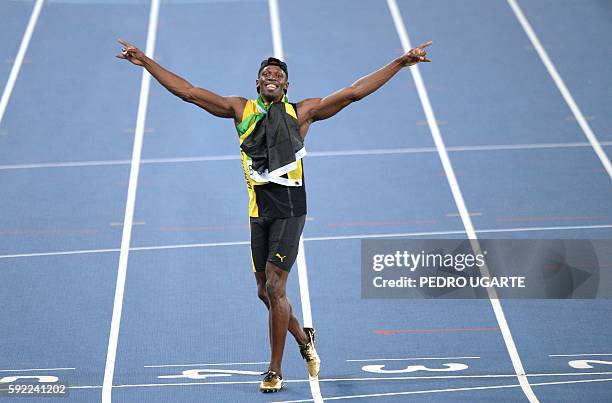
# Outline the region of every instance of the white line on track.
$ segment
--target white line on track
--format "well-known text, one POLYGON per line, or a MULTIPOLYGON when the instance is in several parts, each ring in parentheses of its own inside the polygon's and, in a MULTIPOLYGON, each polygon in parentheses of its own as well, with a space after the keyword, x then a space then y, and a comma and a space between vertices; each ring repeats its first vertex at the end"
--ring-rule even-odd
POLYGON ((508 3, 529 39, 534 47, 565 101, 569 107, 587 139, 606 170, 612 180, 612 164, 584 116, 547 53, 529 22, 518 4, 515 0, 507 0, 508 3))
POLYGON ((480 229, 475 232, 479 233, 493 233, 516 232, 529 232, 538 231, 561 230, 569 230, 592 229, 598 229, 611 228, 612 226, 607 224, 601 225, 595 225, 573 226, 563 226, 555 227, 551 226, 545 227, 522 227, 499 229, 480 229))
POLYGON ((185 364, 173 364, 151 365, 144 365, 145 368, 154 368, 177 367, 185 367, 208 366, 223 366, 246 365, 258 365, 269 364, 268 360, 263 362, 249 362, 227 363, 207 363, 185 364))
POLYGON ((447 235, 461 235, 465 234, 465 230, 451 230, 449 231, 437 231, 423 232, 401 233, 366 234, 345 235, 335 236, 313 237, 309 237, 305 238, 305 241, 320 241, 339 240, 362 239, 382 238, 401 237, 424 236, 447 235))
MULTIPOLYGON (((515 378, 517 374, 484 374, 482 375, 443 375, 421 376, 366 377, 358 378, 328 378, 319 379, 319 382, 367 382, 372 381, 377 382, 381 381, 426 380, 430 380, 481 379, 515 378)), ((113 385, 114 388, 162 387, 181 386, 226 385, 257 384, 260 381, 210 381, 208 382, 191 382, 169 383, 154 383, 113 385)), ((612 372, 581 372, 577 373, 546 373, 528 374, 529 377, 560 377, 577 376, 612 375, 612 372)), ((68 387, 71 389, 88 389, 101 388, 101 385, 74 385, 68 387)), ((288 379, 283 382, 296 384, 309 382, 309 380, 303 379, 288 379)))
POLYGON ((132 162, 129 160, 110 160, 106 161, 85 161, 65 162, 43 163, 14 164, 4 165, 0 165, 0 170, 10 170, 27 169, 50 168, 77 167, 102 166, 128 165, 132 162))
POLYGON ((559 354, 549 355, 549 357, 576 357, 587 356, 585 357, 592 356, 612 356, 612 352, 611 354, 605 353, 593 353, 591 354, 585 353, 581 354, 559 354))
POLYGON ((50 252, 25 253, 19 254, 0 255, 0 259, 22 258, 27 257, 39 257, 54 256, 73 255, 88 254, 105 253, 118 252, 121 250, 115 247, 114 249, 99 249, 81 250, 50 252))
POLYGON ((0 372, 20 372, 39 371, 49 371, 70 370, 74 370, 77 368, 69 367, 61 367, 57 368, 39 368, 19 369, 0 369, 0 372))
POLYGON ((282 33, 280 16, 278 2, 277 0, 268 0, 269 12, 273 45, 273 49, 274 57, 284 61, 284 49, 282 41, 282 33))
MULTIPOLYGON (((418 65, 413 65, 410 70, 427 119, 428 124, 449 184, 454 200, 459 212, 474 253, 479 254, 481 250, 473 224, 470 217, 445 145, 423 80, 418 65)), ((495 289, 490 286, 487 291, 492 307, 521 388, 528 399, 532 403, 539 402, 531 387, 527 378, 519 355, 495 289)), ((395 0, 386 0, 404 51, 408 52, 412 47, 399 9, 395 0)), ((489 268, 484 264, 480 269, 482 277, 490 277, 489 268)))
MULTIPOLYGON (((134 140, 124 220, 113 309, 109 337, 103 384, 102 393, 102 403, 108 403, 112 402, 112 385, 113 381, 117 346, 120 326, 125 285, 135 204, 142 147, 151 77, 149 73, 143 69, 134 140)), ((159 0, 151 0, 145 55, 154 58, 155 43, 159 11, 159 0)))
POLYGON ((16 81, 26 53, 34 30, 44 2, 44 0, 36 0, 28 23, 17 54, 9 75, 7 82, 0 99, 0 126, 16 81))
MULTIPOLYGON (((313 327, 313 323, 312 316, 308 284, 307 267, 305 256, 303 234, 300 238, 297 258, 298 278, 300 293, 303 322, 303 327, 313 327)), ((282 34, 280 14, 279 11, 278 0, 268 0, 269 7, 274 56, 279 59, 284 61, 284 51, 282 41, 282 34)), ((323 402, 323 400, 317 378, 310 377, 309 382, 312 397, 314 402, 323 402)))
MULTIPOLYGON (((465 230, 452 230, 448 231, 418 232, 404 233, 365 234, 321 237, 307 237, 303 238, 304 242, 310 242, 336 240, 369 239, 374 238, 411 237, 420 236, 453 235, 465 234, 465 230)), ((476 233, 510 233, 517 232, 550 231, 581 230, 586 229, 607 229, 612 228, 612 224, 604 225, 565 226, 553 227, 527 227, 477 230, 476 233)), ((138 247, 131 247, 129 251, 143 251, 173 249, 183 249, 228 246, 248 245, 250 241, 235 241, 232 242, 201 243, 138 247)), ((0 259, 53 256, 120 252, 120 248, 112 249, 77 250, 69 251, 27 253, 17 254, 0 255, 0 259)))
POLYGON ((482 357, 471 356, 473 357, 425 357, 403 358, 382 358, 360 359, 347 359, 346 362, 361 362, 382 361, 401 361, 424 360, 437 360, 460 359, 479 359, 482 357))
MULTIPOLYGON (((320 379, 321 382, 374 381, 378 382, 388 380, 448 379, 481 378, 485 379, 506 378, 515 378, 516 374, 497 374, 493 375, 469 375, 447 376, 424 376, 373 378, 349 378, 327 379, 320 379)), ((113 385, 113 388, 147 388, 177 386, 232 385, 249 385, 258 384, 260 381, 231 381, 225 382, 222 381, 218 382, 184 382, 162 383, 153 383, 113 385)), ((552 382, 533 383, 534 386, 556 385, 595 382, 601 382, 612 381, 612 378, 605 378, 601 379, 592 379, 552 382)), ((438 390, 439 389, 419 391, 422 393, 435 393, 441 391, 453 392, 457 391, 491 389, 497 389, 507 387, 521 387, 517 384, 515 385, 505 385, 470 388, 465 388, 438 390)), ((602 375, 611 375, 612 372, 589 372, 591 373, 543 374, 529 374, 530 377, 567 376, 602 375)), ((68 389, 98 389, 102 387, 101 385, 72 385, 68 389)), ((304 383, 309 381, 305 379, 287 379, 285 383, 304 383)), ((312 398, 307 400, 299 400, 294 402, 313 402, 312 398)), ((372 395, 357 395, 360 396, 369 397, 372 395)), ((327 397, 326 400, 334 400, 327 397)), ((407 394, 403 392, 398 392, 401 394, 407 394)))
MULTIPOLYGON (((511 378, 516 377, 516 374, 485 374, 481 375, 441 375, 419 376, 402 376, 380 377, 347 378, 328 378, 320 379, 321 382, 334 382, 357 381, 369 381, 392 380, 414 380, 425 379, 429 380, 434 379, 467 379, 490 378, 511 378)), ((579 376, 592 375, 612 375, 612 372, 592 372, 588 373, 584 372, 578 373, 541 373, 529 374, 526 376, 533 377, 579 376)))
MULTIPOLYGON (((565 143, 544 143, 522 144, 483 145, 465 146, 450 146, 446 148, 448 152, 494 151, 515 150, 546 149, 578 148, 592 146, 587 142, 569 142, 565 143)), ((309 151, 308 157, 334 157, 367 155, 369 156, 403 154, 436 153, 437 149, 433 147, 414 147, 410 148, 366 149, 319 151, 309 151)), ((94 166, 106 166, 129 165, 132 160, 94 160, 92 161, 56 162, 42 163, 12 164, 0 165, 0 170, 36 169, 45 168, 83 167, 94 166)), ((141 164, 165 164, 239 160, 239 155, 226 155, 185 157, 161 158, 141 158, 141 164)), ((603 146, 612 146, 612 140, 599 143, 603 146)))
POLYGON ((244 245, 248 245, 251 243, 248 241, 235 241, 233 242, 222 242, 210 243, 192 244, 188 244, 180 245, 182 244, 172 245, 159 246, 145 247, 133 247, 129 249, 132 251, 140 251, 155 250, 172 249, 191 248, 208 247, 231 246, 244 245))
MULTIPOLYGON (((327 397, 326 400, 341 400, 361 398, 386 397, 391 396, 412 395, 419 394, 442 393, 467 391, 484 390, 498 389, 522 387, 520 384, 514 384, 512 385, 499 385, 474 387, 456 388, 440 389, 424 390, 401 392, 382 393, 374 394, 351 395, 345 396, 327 397)), ((612 378, 605 378, 603 379, 584 380, 562 381, 554 382, 534 383, 533 386, 543 386, 569 384, 600 382, 612 381, 612 378)), ((313 400, 293 400, 289 401, 278 401, 273 403, 293 403, 310 402, 313 400)))

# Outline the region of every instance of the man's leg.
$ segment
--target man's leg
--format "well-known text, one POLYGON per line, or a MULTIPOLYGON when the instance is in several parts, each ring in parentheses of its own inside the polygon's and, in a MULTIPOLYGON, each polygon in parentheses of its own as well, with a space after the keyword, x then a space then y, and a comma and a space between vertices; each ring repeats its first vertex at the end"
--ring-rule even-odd
POLYGON ((285 343, 290 317, 290 306, 287 300, 286 293, 286 284, 288 277, 288 272, 281 269, 270 262, 268 262, 265 269, 266 279, 265 287, 269 305, 269 322, 271 326, 271 346, 272 352, 269 366, 269 370, 273 371, 282 376, 281 366, 285 343))
POLYGON ((251 245, 253 261, 257 279, 259 297, 269 309, 269 333, 272 353, 268 372, 260 385, 260 391, 265 392, 279 391, 282 387, 281 366, 287 332, 291 331, 299 346, 301 354, 307 362, 307 368, 311 376, 317 376, 320 368, 320 362, 314 347, 314 340, 315 332, 313 328, 302 329, 286 296, 286 284, 289 273, 296 259, 299 248, 299 242, 305 221, 305 216, 276 219, 271 221, 259 220, 267 227, 263 228, 267 234, 267 254, 264 258, 263 240, 259 236, 253 237, 261 226, 252 224, 252 236, 251 245), (261 240, 254 244, 253 239, 261 240))
MULTIPOLYGON (((289 306, 289 324, 288 329, 295 339, 299 346, 308 343, 308 337, 304 331, 295 315, 291 303, 287 297, 287 302, 289 306)), ((266 276, 265 271, 259 271, 255 273, 257 284, 258 297, 266 306, 269 310, 270 306, 266 290, 266 276)), ((272 322, 269 320, 269 327, 270 343, 272 348, 272 322)))

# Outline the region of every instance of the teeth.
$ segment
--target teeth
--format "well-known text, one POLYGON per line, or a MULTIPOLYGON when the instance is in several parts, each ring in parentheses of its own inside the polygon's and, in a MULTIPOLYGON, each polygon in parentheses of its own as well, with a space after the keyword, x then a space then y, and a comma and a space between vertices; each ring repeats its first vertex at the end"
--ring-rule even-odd
POLYGON ((266 85, 266 88, 269 89, 276 89, 277 87, 277 86, 273 84, 270 84, 266 85))

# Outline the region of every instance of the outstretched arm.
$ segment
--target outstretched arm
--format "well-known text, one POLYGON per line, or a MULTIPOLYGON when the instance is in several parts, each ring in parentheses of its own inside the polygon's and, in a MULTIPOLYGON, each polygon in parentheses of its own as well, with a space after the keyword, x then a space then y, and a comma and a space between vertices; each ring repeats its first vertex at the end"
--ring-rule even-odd
POLYGON ((389 63, 380 69, 358 80, 351 85, 340 90, 324 98, 314 98, 306 99, 298 103, 298 114, 300 117, 300 124, 307 127, 310 123, 332 117, 344 108, 353 102, 358 101, 372 93, 378 89, 388 81, 400 70, 404 67, 411 66, 420 62, 432 62, 426 56, 425 48, 433 43, 430 41, 416 47, 405 54, 389 63))
POLYGON ((152 59, 146 56, 141 50, 124 40, 118 40, 123 45, 122 52, 115 57, 127 60, 136 65, 144 67, 156 80, 170 92, 183 100, 194 104, 204 109, 215 116, 226 118, 232 118, 238 122, 241 120, 242 114, 246 101, 243 97, 229 96, 221 96, 211 91, 202 88, 194 87, 191 83, 172 72, 162 67, 152 59))

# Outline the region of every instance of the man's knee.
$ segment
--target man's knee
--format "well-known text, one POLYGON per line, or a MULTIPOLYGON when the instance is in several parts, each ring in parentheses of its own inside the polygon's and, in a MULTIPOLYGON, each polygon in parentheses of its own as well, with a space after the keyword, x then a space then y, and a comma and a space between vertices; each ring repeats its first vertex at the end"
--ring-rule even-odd
POLYGON ((266 294, 269 302, 273 304, 277 303, 281 299, 285 297, 285 290, 283 286, 282 282, 276 280, 270 277, 266 283, 266 294))
POLYGON ((286 296, 286 292, 285 287, 286 282, 288 273, 284 271, 269 261, 266 266, 266 275, 265 290, 270 304, 274 305, 280 300, 286 296))

